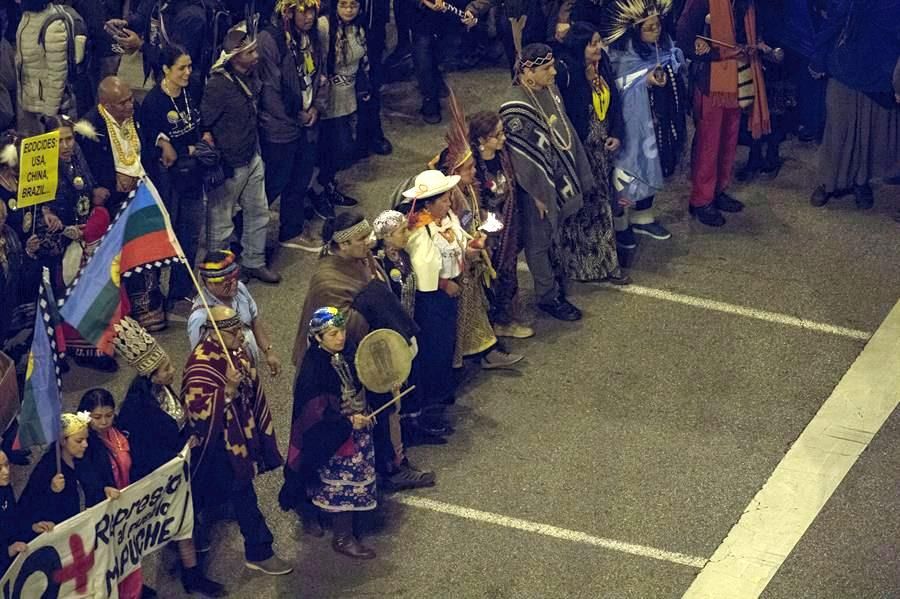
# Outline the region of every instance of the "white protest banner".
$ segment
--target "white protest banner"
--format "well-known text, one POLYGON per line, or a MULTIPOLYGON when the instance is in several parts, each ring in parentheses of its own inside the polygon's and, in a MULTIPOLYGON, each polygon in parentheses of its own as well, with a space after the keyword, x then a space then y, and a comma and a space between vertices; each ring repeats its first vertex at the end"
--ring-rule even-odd
POLYGON ((123 489, 119 499, 105 501, 56 526, 52 532, 41 534, 28 545, 28 551, 17 558, 0 582, 0 598, 11 599, 119 598, 117 584, 138 568, 142 557, 152 553, 171 541, 189 538, 192 534, 194 517, 191 495, 188 451, 186 447, 183 453, 144 478, 123 489))

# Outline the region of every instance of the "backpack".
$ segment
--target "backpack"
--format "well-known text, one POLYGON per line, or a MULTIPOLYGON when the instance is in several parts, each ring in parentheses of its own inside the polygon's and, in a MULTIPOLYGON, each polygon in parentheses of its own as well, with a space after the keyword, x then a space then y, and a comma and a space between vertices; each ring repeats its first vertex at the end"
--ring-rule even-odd
POLYGON ((81 74, 85 66, 85 47, 88 36, 87 28, 84 20, 78 12, 70 6, 51 4, 53 12, 44 22, 41 27, 38 38, 38 44, 46 51, 46 34, 48 27, 57 21, 62 21, 66 28, 67 38, 67 60, 68 64, 67 79, 71 81, 81 74), (79 50, 77 38, 84 39, 79 50))

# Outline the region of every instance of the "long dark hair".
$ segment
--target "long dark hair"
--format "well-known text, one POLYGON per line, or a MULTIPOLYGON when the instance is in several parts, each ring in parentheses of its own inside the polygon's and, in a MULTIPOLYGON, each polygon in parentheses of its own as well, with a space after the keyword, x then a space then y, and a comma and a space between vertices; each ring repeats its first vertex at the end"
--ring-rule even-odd
POLYGON ((487 167, 479 149, 480 142, 478 138, 486 138, 493 132, 497 125, 501 120, 499 113, 492 111, 479 111, 468 118, 469 137, 469 141, 476 163, 476 177, 480 185, 484 184, 484 175, 487 171, 487 167))
POLYGON ((630 28, 627 35, 623 36, 612 45, 617 49, 626 51, 630 42, 631 46, 638 55, 643 59, 647 60, 656 55, 656 46, 661 50, 670 49, 674 44, 671 37, 667 31, 667 19, 660 17, 661 30, 659 39, 656 45, 650 44, 641 40, 641 30, 642 24, 637 24, 630 28))
MULTIPOLYGON (((360 5, 359 11, 356 17, 349 23, 345 23, 338 15, 338 0, 330 0, 328 19, 329 27, 329 36, 326 66, 328 77, 335 74, 336 55, 338 35, 339 29, 345 36, 351 28, 360 44, 368 51, 366 34, 364 13, 362 9, 361 2, 357 1, 360 5)), ((366 59, 365 55, 362 60, 366 59)))
POLYGON ((586 48, 591 42, 593 36, 599 32, 595 26, 588 22, 580 21, 573 24, 562 43, 562 47, 565 53, 571 60, 576 61, 581 65, 584 61, 584 53, 586 48))
POLYGON ((159 54, 159 58, 157 66, 161 74, 163 71, 163 67, 167 67, 171 68, 182 55, 190 56, 189 52, 183 47, 177 44, 168 44, 161 47, 159 54))
POLYGON ((78 408, 79 412, 85 411, 90 412, 98 408, 105 407, 111 408, 114 410, 116 406, 115 401, 112 395, 108 390, 101 388, 93 388, 83 394, 79 403, 78 408))

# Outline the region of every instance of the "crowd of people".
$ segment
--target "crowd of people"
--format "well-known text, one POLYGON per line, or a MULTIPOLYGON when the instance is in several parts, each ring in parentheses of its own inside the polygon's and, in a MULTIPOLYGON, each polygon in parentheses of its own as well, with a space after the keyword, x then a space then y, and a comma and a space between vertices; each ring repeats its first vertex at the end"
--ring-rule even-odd
MULTIPOLYGON (((36 536, 146 475, 191 445, 196 523, 194 538, 176 543, 184 589, 216 597, 226 591, 202 572, 210 512, 229 502, 243 537, 246 566, 274 576, 292 571, 277 555, 252 482, 262 472, 284 467, 279 505, 297 515, 307 535, 320 536, 331 526, 334 550, 351 558, 372 559, 376 551, 362 543, 356 514, 374 510, 382 493, 435 485, 435 473, 415 468, 406 451, 415 444, 444 444, 454 431, 444 412, 454 401, 467 363, 485 370, 519 368, 525 356, 508 351, 502 339, 533 337, 519 293, 518 256, 526 257, 538 311, 561 321, 578 321, 582 313, 566 296, 570 280, 625 285, 639 236, 662 242, 672 236, 654 210, 654 200, 689 154, 688 116, 693 117, 688 210, 703 226, 718 227, 746 206, 729 192, 733 179, 776 178, 782 165, 779 146, 789 135, 820 144, 812 206, 851 192, 859 209, 873 206, 872 180, 900 175, 900 2, 829 0, 761 2, 750 0, 534 0, 515 5, 479 0, 393 0, 398 44, 387 57, 385 28, 391 16, 389 2, 296 0, 216 5, 194 0, 142 0, 130 9, 116 2, 24 0, 6 9, 0 80, 0 336, 22 389, 44 270, 58 299, 92 255, 117 212, 146 177, 157 187, 187 260, 162 268, 145 268, 122 280, 129 314, 116 324, 115 354, 137 372, 121 403, 99 387, 84 394, 76 412, 63 414, 59 441, 37 463, 18 502, 10 488, 9 464, 28 464, 29 451, 13 448, 15 423, 4 433, 0 462, 0 572, 36 536), (424 123, 448 122, 444 149, 426 165, 412 165, 384 211, 371 220, 352 208, 362 202, 341 191, 341 172, 369 155, 393 152, 381 125, 381 91, 410 64, 418 86, 424 123), (289 369, 277 354, 248 283, 280 283, 265 243, 276 201, 281 245, 319 253, 301 311, 289 369), (356 349, 368 333, 384 328, 399 333, 413 358, 411 376, 388 394, 365 389, 355 369, 356 349), (35 208, 17 208, 19 146, 24 136, 59 131, 59 182, 56 198, 35 208), (513 79, 501 106, 467 115, 443 73, 489 59, 494 40, 508 57, 513 79), (296 373, 290 438, 283 458, 258 370, 296 373), (190 344, 179 391, 175 386, 178 366, 153 337, 183 301, 190 344), (141 102, 117 74, 121 55, 140 51, 153 86, 141 102), (735 169, 738 143, 750 146, 748 162, 735 169), (375 419, 370 413, 415 387, 375 419)), ((63 324, 68 357, 82 367, 114 372, 119 364, 63 324)), ((154 596, 137 572, 119 584, 122 597, 154 596)))

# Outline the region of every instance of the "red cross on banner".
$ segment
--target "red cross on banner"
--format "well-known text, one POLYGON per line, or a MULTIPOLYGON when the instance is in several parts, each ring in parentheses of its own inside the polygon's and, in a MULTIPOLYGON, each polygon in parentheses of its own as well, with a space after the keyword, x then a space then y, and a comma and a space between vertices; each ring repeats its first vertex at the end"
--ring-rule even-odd
POLYGON ((94 564, 94 556, 93 551, 85 555, 83 541, 79 535, 74 534, 69 537, 69 546, 72 554, 73 562, 69 565, 65 566, 53 574, 53 578, 55 582, 61 585, 70 580, 74 580, 77 593, 86 593, 88 584, 88 575, 94 564))

